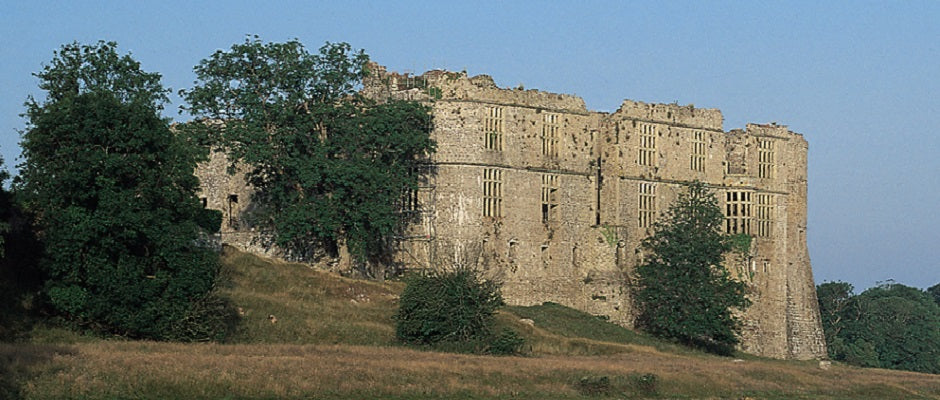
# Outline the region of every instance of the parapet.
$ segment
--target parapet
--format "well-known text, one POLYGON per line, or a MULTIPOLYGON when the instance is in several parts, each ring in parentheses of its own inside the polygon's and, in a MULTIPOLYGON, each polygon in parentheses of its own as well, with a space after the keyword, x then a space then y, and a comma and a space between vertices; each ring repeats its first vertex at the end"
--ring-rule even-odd
POLYGON ((433 99, 437 100, 468 101, 527 107, 579 114, 588 114, 589 112, 583 99, 575 95, 554 93, 520 87, 514 88, 500 88, 489 75, 468 76, 466 72, 453 72, 442 70, 432 70, 419 75, 404 73, 387 72, 386 68, 372 62, 369 67, 371 75, 365 80, 363 93, 376 99, 391 98, 424 101, 433 99))
POLYGON ((620 107, 611 117, 617 117, 669 124, 669 125, 703 129, 717 131, 723 131, 723 117, 719 109, 697 108, 691 104, 682 106, 675 104, 662 104, 648 103, 630 100, 624 100, 620 107))

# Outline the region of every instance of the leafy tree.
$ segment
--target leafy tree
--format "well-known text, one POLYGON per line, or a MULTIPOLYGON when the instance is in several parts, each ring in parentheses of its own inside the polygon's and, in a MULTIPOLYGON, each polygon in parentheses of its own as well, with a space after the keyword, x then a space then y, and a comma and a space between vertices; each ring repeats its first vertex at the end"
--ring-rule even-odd
POLYGON ((44 291, 53 310, 74 324, 121 335, 161 339, 211 339, 224 332, 226 318, 219 314, 218 301, 210 296, 219 266, 217 254, 205 244, 205 233, 219 230, 220 214, 203 209, 195 193, 198 187, 192 154, 159 114, 168 92, 160 83, 160 74, 141 71, 139 63, 128 55, 118 55, 114 42, 99 42, 94 45, 70 44, 62 46, 50 63, 36 74, 45 93, 43 102, 30 98, 26 101, 28 123, 22 134, 23 161, 16 187, 27 208, 36 215, 39 237, 45 246, 40 265, 48 277, 44 291))
POLYGON ((430 344, 447 341, 465 341, 490 335, 494 312, 503 303, 498 284, 490 280, 482 279, 477 271, 468 267, 457 267, 452 269, 428 271, 411 275, 406 280, 407 285, 401 295, 396 320, 396 334, 399 339, 407 343, 430 344))
POLYGON ((940 305, 940 283, 937 284, 927 289, 927 293, 931 295, 935 302, 939 305, 940 305))
POLYGON ((839 282, 821 284, 817 289, 830 356, 834 359, 861 366, 908 370, 935 373, 940 373, 940 322, 940 308, 928 293, 912 287, 894 283, 883 284, 869 289, 858 295, 853 295, 850 284, 839 282))
POLYGON ((318 54, 311 54, 296 40, 280 43, 264 43, 255 37, 224 51, 218 51, 195 67, 198 80, 195 87, 181 93, 193 115, 224 123, 203 123, 210 132, 205 137, 226 151, 232 161, 250 166, 246 179, 256 188, 252 221, 258 227, 272 235, 275 243, 301 259, 319 248, 335 249, 338 242, 345 241, 353 254, 364 260, 378 261, 388 253, 390 240, 401 227, 398 213, 403 189, 416 189, 418 176, 413 168, 418 159, 435 148, 430 138, 429 107, 413 102, 391 101, 377 103, 358 95, 356 90, 367 73, 368 56, 344 43, 323 45, 318 54))
POLYGON ((654 233, 641 243, 646 257, 636 270, 638 288, 635 294, 636 305, 639 311, 638 326, 656 336, 675 339, 687 344, 721 354, 730 354, 738 341, 739 321, 734 315, 734 309, 745 309, 750 303, 746 296, 746 284, 733 279, 722 265, 724 254, 731 250, 731 239, 720 231, 724 218, 715 197, 702 182, 688 183, 688 191, 680 194, 664 216, 653 225, 654 233))
POLYGON ((836 343, 835 340, 839 335, 845 324, 843 318, 851 299, 854 295, 854 289, 851 284, 844 282, 826 282, 817 286, 817 297, 819 305, 821 320, 823 326, 830 358, 835 356, 835 351, 840 348, 840 343, 836 343))

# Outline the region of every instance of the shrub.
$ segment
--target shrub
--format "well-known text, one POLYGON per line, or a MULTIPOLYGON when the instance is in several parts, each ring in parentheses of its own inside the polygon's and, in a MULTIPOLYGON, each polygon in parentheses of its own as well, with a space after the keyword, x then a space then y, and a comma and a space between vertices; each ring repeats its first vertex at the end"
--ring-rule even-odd
POLYGON ((580 379, 576 385, 579 393, 586 396, 592 396, 609 395, 611 391, 611 385, 609 377, 605 376, 585 376, 580 379))
POLYGON ((495 355, 513 355, 520 354, 523 346, 525 343, 525 339, 516 332, 510 329, 504 329, 501 333, 491 339, 487 352, 487 353, 495 355))
POLYGON ((498 284, 491 280, 483 279, 475 269, 464 267, 458 267, 448 270, 428 271, 411 275, 406 278, 406 286, 400 298, 399 310, 396 316, 396 337, 405 343, 424 344, 432 344, 444 341, 467 341, 477 338, 483 338, 490 334, 494 311, 503 304, 498 284))
POLYGON ((632 386, 641 394, 645 396, 655 396, 658 392, 658 378, 656 374, 650 373, 640 375, 640 374, 631 375, 632 386))

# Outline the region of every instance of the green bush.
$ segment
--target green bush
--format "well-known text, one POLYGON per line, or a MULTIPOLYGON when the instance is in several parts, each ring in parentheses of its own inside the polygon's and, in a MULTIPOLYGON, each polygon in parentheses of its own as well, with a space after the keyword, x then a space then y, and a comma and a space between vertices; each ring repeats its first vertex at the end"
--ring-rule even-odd
POLYGON ((491 339, 487 351, 487 353, 494 355, 515 355, 520 354, 525 343, 525 339, 516 332, 510 329, 504 329, 501 333, 491 339))
POLYGON ((645 396, 655 396, 658 392, 658 378, 656 374, 650 373, 640 375, 640 374, 631 375, 631 381, 634 388, 641 394, 645 396))
POLYGON ((194 302, 183 318, 170 327, 167 339, 177 341, 223 341, 234 332, 240 320, 236 309, 227 298, 222 297, 215 293, 210 293, 201 299, 194 302))
POLYGON ((611 390, 611 385, 610 378, 606 376, 585 376, 579 380, 576 386, 579 393, 586 396, 605 396, 610 394, 611 390))
POLYGON ((445 341, 467 341, 486 337, 490 334, 494 313, 499 306, 503 304, 498 284, 491 280, 483 279, 477 271, 467 267, 459 267, 449 270, 428 271, 411 275, 405 279, 407 285, 402 294, 396 319, 396 337, 403 342, 417 344, 433 344, 445 341))

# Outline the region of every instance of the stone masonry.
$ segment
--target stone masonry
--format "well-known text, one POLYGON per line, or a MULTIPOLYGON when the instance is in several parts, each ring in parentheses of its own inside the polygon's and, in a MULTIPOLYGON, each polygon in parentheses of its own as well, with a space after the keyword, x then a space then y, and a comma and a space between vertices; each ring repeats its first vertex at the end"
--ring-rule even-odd
MULTIPOLYGON (((639 242, 651 232, 652 223, 674 200, 683 183, 698 179, 713 188, 726 214, 726 231, 753 236, 750 257, 726 261, 726 268, 750 285, 753 305, 741 316, 745 323, 741 347, 746 352, 776 358, 802 359, 825 358, 826 352, 806 242, 807 141, 781 124, 752 124, 725 133, 721 111, 673 104, 650 104, 627 100, 613 113, 589 111, 580 97, 530 90, 498 88, 489 76, 434 70, 417 76, 387 72, 383 67, 372 64, 373 75, 365 83, 364 93, 377 99, 394 98, 422 101, 432 106, 433 138, 438 143, 418 192, 410 195, 402 213, 416 217, 401 240, 397 259, 411 269, 460 264, 476 265, 502 280, 504 298, 509 304, 530 305, 551 301, 607 318, 611 321, 631 328, 635 317, 629 293, 633 269, 640 261, 639 242)), ((258 244, 250 227, 239 225, 239 216, 250 209, 250 191, 240 176, 224 174, 225 157, 217 154, 196 172, 202 180, 206 206, 224 211, 223 241, 252 251, 277 256, 277 250, 258 244)))

